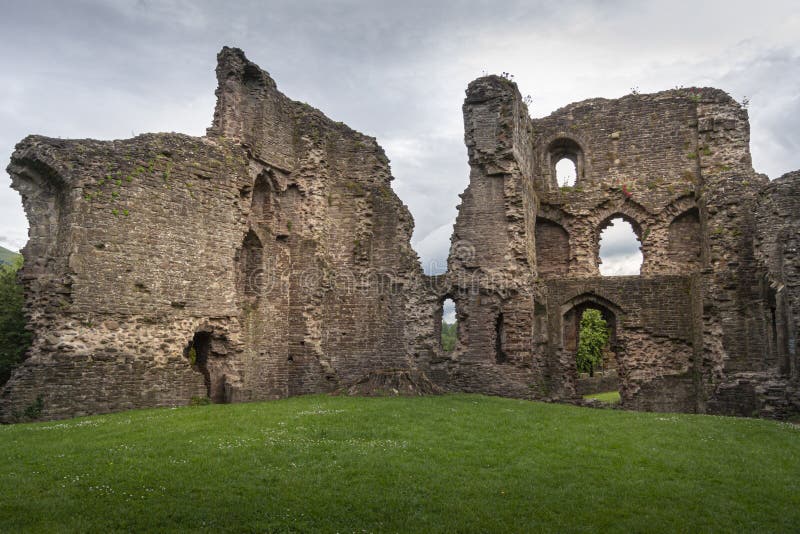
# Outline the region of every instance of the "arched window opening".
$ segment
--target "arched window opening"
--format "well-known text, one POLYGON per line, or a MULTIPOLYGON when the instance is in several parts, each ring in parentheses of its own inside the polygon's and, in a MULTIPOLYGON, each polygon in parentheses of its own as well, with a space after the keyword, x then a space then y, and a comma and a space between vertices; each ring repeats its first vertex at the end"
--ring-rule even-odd
POLYGON ((451 352, 455 349, 457 338, 457 324, 455 304, 451 298, 446 298, 439 309, 440 317, 438 322, 440 329, 440 348, 445 352, 451 352))
POLYGON ((254 232, 250 230, 243 241, 239 259, 240 265, 240 278, 241 288, 245 296, 252 297, 258 297, 261 292, 264 274, 263 267, 263 247, 261 241, 254 232))
POLYGON ((538 276, 542 278, 549 278, 567 275, 569 270, 569 259, 570 255, 569 236, 565 229, 559 224, 544 218, 537 218, 535 229, 535 240, 538 276))
POLYGON ((641 243, 638 237, 638 233, 630 222, 618 216, 611 219, 601 227, 599 237, 599 248, 598 257, 600 274, 604 276, 614 276, 639 275, 643 259, 641 251, 641 243))
POLYGON ((271 222, 274 209, 272 205, 274 195, 268 172, 263 172, 257 177, 253 188, 251 206, 251 215, 253 222, 267 224, 271 222))
POLYGON ((495 361, 499 364, 505 363, 508 361, 508 357, 504 349, 506 338, 504 316, 502 312, 500 312, 497 317, 495 323, 495 361))
POLYGON ((690 272, 697 269, 701 266, 701 236, 699 212, 697 208, 691 208, 674 219, 669 226, 669 233, 668 254, 673 263, 675 268, 681 272, 690 272))
POLYGON ((584 157, 582 147, 574 140, 566 137, 556 139, 549 144, 548 149, 548 157, 550 168, 550 174, 553 180, 552 184, 556 187, 571 187, 577 185, 584 175, 584 157))
POLYGON ((577 176, 577 167, 575 162, 570 159, 565 157, 558 161, 555 166, 556 180, 559 187, 572 187, 575 185, 577 176))
POLYGON ((766 340, 766 356, 765 363, 769 366, 777 367, 782 374, 790 375, 792 371, 789 345, 792 336, 789 331, 789 321, 786 314, 783 296, 769 280, 765 279, 762 283, 763 307, 765 314, 766 340))
POLYGON ((615 314, 608 308, 597 302, 587 301, 573 307, 564 315, 564 350, 573 355, 577 374, 576 394, 587 399, 594 399, 606 403, 620 403, 619 384, 617 336, 617 322, 615 314))

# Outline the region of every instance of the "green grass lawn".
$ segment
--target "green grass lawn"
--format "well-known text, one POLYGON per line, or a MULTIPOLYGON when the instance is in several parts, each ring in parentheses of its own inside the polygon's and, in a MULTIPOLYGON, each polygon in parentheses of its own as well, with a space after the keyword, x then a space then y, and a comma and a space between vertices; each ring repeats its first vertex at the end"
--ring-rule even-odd
POLYGON ((210 531, 251 532, 496 532, 563 531, 670 532, 785 532, 800 529, 800 428, 764 420, 600 410, 469 395, 402 398, 299 397, 275 402, 146 410, 57 422, 0 426, 0 532, 210 531))
POLYGON ((618 391, 609 391, 611 392, 606 392, 587 395, 584 396, 584 399, 592 399, 600 401, 604 403, 611 404, 617 404, 622 400, 618 391))

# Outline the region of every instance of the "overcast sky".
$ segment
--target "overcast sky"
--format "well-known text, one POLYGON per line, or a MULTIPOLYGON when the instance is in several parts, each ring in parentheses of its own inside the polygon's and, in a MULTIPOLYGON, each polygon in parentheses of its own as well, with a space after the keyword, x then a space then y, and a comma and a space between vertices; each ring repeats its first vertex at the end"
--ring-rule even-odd
MULTIPOLYGON (((467 185, 468 171, 461 108, 467 82, 485 73, 511 72, 522 93, 532 95, 531 115, 541 117, 568 103, 592 97, 620 97, 632 91, 651 92, 679 86, 718 86, 738 100, 750 98, 751 142, 755 169, 774 178, 800 166, 800 1, 703 1, 503 2, 363 1, 209 2, 189 0, 29 1, 2 1, 0 64, 0 161, 7 162, 16 142, 31 133, 67 138, 125 138, 145 132, 173 131, 202 136, 214 113, 215 55, 223 45, 237 46, 274 77, 280 90, 292 98, 310 103, 331 117, 378 139, 391 160, 395 191, 410 208, 417 224, 413 242, 428 272, 443 271, 459 195, 467 185)), ((17 192, 9 189, 9 176, 0 172, 0 244, 16 250, 26 243, 27 225, 17 192)), ((616 261, 629 266, 632 249, 615 245, 616 261)))

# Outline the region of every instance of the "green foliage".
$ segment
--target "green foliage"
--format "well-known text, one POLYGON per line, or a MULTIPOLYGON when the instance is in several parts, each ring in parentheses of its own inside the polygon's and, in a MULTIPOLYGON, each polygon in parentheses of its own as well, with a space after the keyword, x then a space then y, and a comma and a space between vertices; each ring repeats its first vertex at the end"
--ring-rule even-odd
POLYGON ((6 460, 0 463, 0 532, 665 532, 796 532, 800 521, 797 488, 800 465, 800 428, 772 421, 693 415, 600 410, 474 395, 365 398, 317 395, 267 402, 140 410, 61 421, 0 426, 0 447, 6 460))
POLYGON ((0 245, 0 264, 14 264, 21 256, 21 255, 5 248, 0 245))
POLYGON ((17 272, 23 263, 20 256, 13 265, 0 265, 0 384, 4 384, 9 378, 13 369, 22 361, 31 341, 31 333, 25 330, 26 320, 23 310, 23 293, 22 288, 17 279, 17 272))
POLYGON ((608 326, 600 311, 595 309, 588 309, 583 312, 580 323, 580 328, 578 348, 576 358, 576 362, 579 372, 587 372, 592 376, 595 369, 599 367, 602 363, 602 351, 609 339, 609 331, 608 326))
POLYGON ((442 350, 446 352, 452 352, 455 348, 457 333, 457 321, 451 324, 444 321, 442 321, 441 332, 441 342, 442 350))

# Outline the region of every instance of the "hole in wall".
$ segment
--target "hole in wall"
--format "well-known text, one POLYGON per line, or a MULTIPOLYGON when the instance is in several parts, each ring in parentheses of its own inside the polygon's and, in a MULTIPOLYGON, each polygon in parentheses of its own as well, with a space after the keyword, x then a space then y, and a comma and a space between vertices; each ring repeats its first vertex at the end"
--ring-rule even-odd
POLYGON ((226 360, 231 351, 229 341, 226 335, 207 329, 203 329, 194 333, 192 339, 184 349, 184 357, 188 358, 191 368, 203 376, 207 395, 211 402, 218 403, 231 402, 231 391, 229 391, 229 368, 226 360))
POLYGON ((771 285, 767 279, 762 293, 765 316, 766 337, 765 364, 769 366, 778 365, 782 374, 791 375, 791 362, 789 345, 791 336, 788 330, 788 321, 782 301, 776 288, 771 285))
POLYGON ((455 347, 457 339, 457 324, 455 304, 451 298, 447 298, 442 302, 441 313, 441 322, 440 345, 441 349, 445 352, 452 352, 455 347))
POLYGON ((188 359, 192 367, 203 375, 208 397, 211 397, 211 379, 208 367, 208 359, 211 348, 211 333, 201 331, 195 333, 193 339, 186 348, 183 355, 188 359))
POLYGON ((251 217, 255 222, 264 223, 271 221, 272 215, 272 189, 268 173, 263 172, 257 177, 252 188, 251 213, 251 217))
POLYGON ((599 268, 601 276, 614 276, 639 275, 643 259, 641 251, 641 243, 631 223, 620 217, 615 217, 600 229, 599 250, 599 268))
POLYGON ((550 175, 555 178, 554 182, 556 187, 568 187, 575 186, 584 174, 584 162, 583 151, 579 143, 573 139, 563 137, 553 140, 548 147, 548 158, 550 169, 550 175))
POLYGON ((564 349, 573 354, 577 373, 576 392, 579 396, 612 404, 620 402, 620 385, 618 369, 617 324, 615 313, 597 302, 589 301, 576 305, 564 315, 564 349))
POLYGON ((505 321, 504 314, 500 311, 495 321, 495 359, 496 363, 501 364, 508 361, 507 355, 504 349, 506 333, 505 332, 505 321))
POLYGON ((610 349, 611 328, 602 311, 591 307, 583 310, 579 317, 576 353, 576 366, 579 373, 584 373, 592 377, 597 370, 601 372, 607 369, 616 369, 616 359, 610 349))
POLYGON ((571 187, 575 185, 577 176, 577 168, 575 162, 570 159, 565 157, 558 161, 555 166, 556 176, 556 180, 559 187, 571 187))

